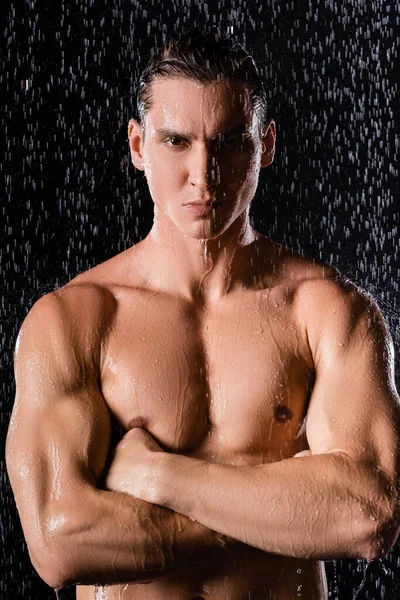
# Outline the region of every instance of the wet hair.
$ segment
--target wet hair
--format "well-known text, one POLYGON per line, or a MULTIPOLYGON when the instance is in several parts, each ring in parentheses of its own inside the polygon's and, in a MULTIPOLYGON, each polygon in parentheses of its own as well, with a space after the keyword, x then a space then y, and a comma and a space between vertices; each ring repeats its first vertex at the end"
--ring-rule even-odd
POLYGON ((152 105, 152 83, 157 78, 186 78, 203 84, 224 81, 241 84, 249 94, 253 109, 256 113, 261 127, 266 123, 267 103, 265 90, 253 57, 246 51, 242 45, 233 41, 217 31, 205 33, 198 29, 194 28, 176 37, 171 37, 150 59, 140 77, 137 98, 137 106, 140 124, 144 127, 146 113, 152 105))

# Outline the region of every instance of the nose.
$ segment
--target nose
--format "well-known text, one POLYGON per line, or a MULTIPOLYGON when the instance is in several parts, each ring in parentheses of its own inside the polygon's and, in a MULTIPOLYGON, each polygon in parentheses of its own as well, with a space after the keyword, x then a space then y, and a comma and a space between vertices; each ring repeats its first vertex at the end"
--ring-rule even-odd
POLYGON ((219 182, 220 172, 219 166, 215 155, 212 151, 209 144, 202 143, 192 149, 190 159, 189 172, 190 184, 195 187, 200 191, 204 191, 213 187, 219 182))

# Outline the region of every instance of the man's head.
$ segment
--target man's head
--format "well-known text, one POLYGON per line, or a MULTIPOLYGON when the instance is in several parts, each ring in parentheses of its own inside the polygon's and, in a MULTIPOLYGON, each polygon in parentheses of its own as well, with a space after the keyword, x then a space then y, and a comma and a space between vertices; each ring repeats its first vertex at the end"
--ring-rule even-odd
POLYGON ((144 171, 155 206, 155 220, 169 226, 173 225, 186 235, 198 239, 216 239, 241 217, 243 221, 248 213, 248 207, 256 191, 260 167, 269 165, 273 161, 275 133, 275 123, 266 120, 265 94, 253 60, 242 47, 213 36, 190 32, 176 40, 170 41, 151 59, 142 76, 138 98, 139 122, 131 119, 128 130, 133 164, 139 169, 144 171))
POLYGON ((201 84, 225 81, 241 85, 247 92, 254 110, 258 117, 261 129, 265 124, 267 116, 267 100, 263 84, 252 56, 239 44, 217 33, 205 34, 195 28, 177 37, 169 39, 162 48, 151 57, 140 78, 137 99, 137 104, 139 120, 144 128, 146 114, 152 103, 152 84, 156 78, 180 78, 189 79, 201 84))

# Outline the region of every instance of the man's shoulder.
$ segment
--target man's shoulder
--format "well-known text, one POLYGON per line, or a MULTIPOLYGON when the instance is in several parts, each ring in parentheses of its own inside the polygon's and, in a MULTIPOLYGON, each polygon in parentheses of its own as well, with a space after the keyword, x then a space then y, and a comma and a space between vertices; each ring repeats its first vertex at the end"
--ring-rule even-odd
POLYGON ((391 353, 391 339, 389 329, 379 308, 373 297, 337 269, 289 252, 286 258, 282 289, 293 310, 293 316, 299 331, 303 333, 311 351, 314 363, 322 348, 328 349, 328 354, 339 347, 345 350, 352 346, 367 344, 371 345, 382 353, 387 351, 391 353))
POLYGON ((115 309, 121 290, 126 287, 133 288, 138 284, 137 267, 136 265, 139 244, 130 248, 95 266, 90 269, 79 274, 62 287, 41 298, 39 302, 45 303, 66 304, 73 314, 86 314, 88 319, 99 317, 105 317, 115 309))
POLYGON ((80 326, 84 324, 82 320, 91 326, 103 319, 113 310, 116 304, 116 299, 111 289, 106 285, 99 283, 88 281, 82 281, 76 278, 62 287, 44 295, 35 303, 30 312, 37 318, 43 317, 45 321, 61 319, 66 323, 73 324, 80 326))
POLYGON ((315 318, 319 317, 325 319, 331 315, 341 314, 344 317, 355 317, 358 313, 363 312, 375 305, 373 298, 347 277, 336 269, 325 265, 314 265, 308 269, 305 265, 305 274, 298 277, 296 288, 296 300, 299 306, 300 310, 310 314, 315 318))
POLYGON ((133 289, 137 283, 134 273, 136 261, 134 247, 120 253, 108 260, 80 274, 63 286, 42 296, 31 308, 21 328, 22 335, 28 330, 41 338, 44 344, 51 337, 60 341, 72 342, 75 348, 86 348, 90 351, 104 343, 112 329, 119 304, 119 298, 123 295, 125 288, 133 289))
POLYGON ((370 295, 337 269, 326 265, 313 265, 308 268, 305 264, 305 276, 299 275, 297 282, 297 300, 303 309, 307 308, 325 315, 340 310, 353 313, 366 310, 375 305, 374 301, 370 295))
POLYGON ((323 322, 331 318, 334 322, 338 317, 347 322, 356 320, 362 315, 379 317, 379 310, 372 296, 362 289, 336 268, 316 260, 304 257, 292 250, 276 244, 275 253, 280 259, 275 261, 277 280, 297 311, 301 321, 308 320, 323 322))
POLYGON ((61 289, 69 289, 77 286, 86 287, 94 292, 102 290, 106 291, 128 283, 128 278, 133 281, 137 267, 137 254, 140 249, 141 243, 117 254, 87 270, 79 274, 61 289))
POLYGON ((111 329, 116 309, 117 301, 113 294, 105 287, 88 282, 80 283, 73 281, 58 289, 44 295, 33 305, 25 319, 20 330, 17 342, 16 350, 29 339, 34 340, 34 344, 28 344, 39 352, 49 352, 65 350, 83 358, 99 353, 103 342, 107 339, 108 333, 111 329))
POLYGON ((273 242, 272 245, 272 255, 270 252, 268 257, 272 262, 277 284, 285 288, 290 289, 292 294, 301 298, 303 293, 310 294, 316 294, 330 288, 334 288, 338 290, 348 281, 337 269, 320 261, 303 256, 294 250, 283 245, 273 242))
POLYGON ((310 343, 314 340, 316 346, 318 340, 351 339, 377 337, 383 341, 388 340, 390 336, 389 331, 379 308, 373 297, 337 269, 302 258, 292 269, 293 285, 292 297, 298 323, 302 325, 307 334, 310 343))

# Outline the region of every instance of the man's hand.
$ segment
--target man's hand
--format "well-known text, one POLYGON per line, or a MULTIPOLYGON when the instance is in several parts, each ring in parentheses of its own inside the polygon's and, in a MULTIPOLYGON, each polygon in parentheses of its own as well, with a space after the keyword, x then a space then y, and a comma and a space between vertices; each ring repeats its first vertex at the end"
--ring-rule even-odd
POLYGON ((132 427, 116 446, 113 459, 105 480, 106 489, 113 491, 125 492, 141 500, 157 504, 157 476, 154 467, 154 461, 156 453, 164 452, 151 435, 144 429, 131 421, 132 427))

